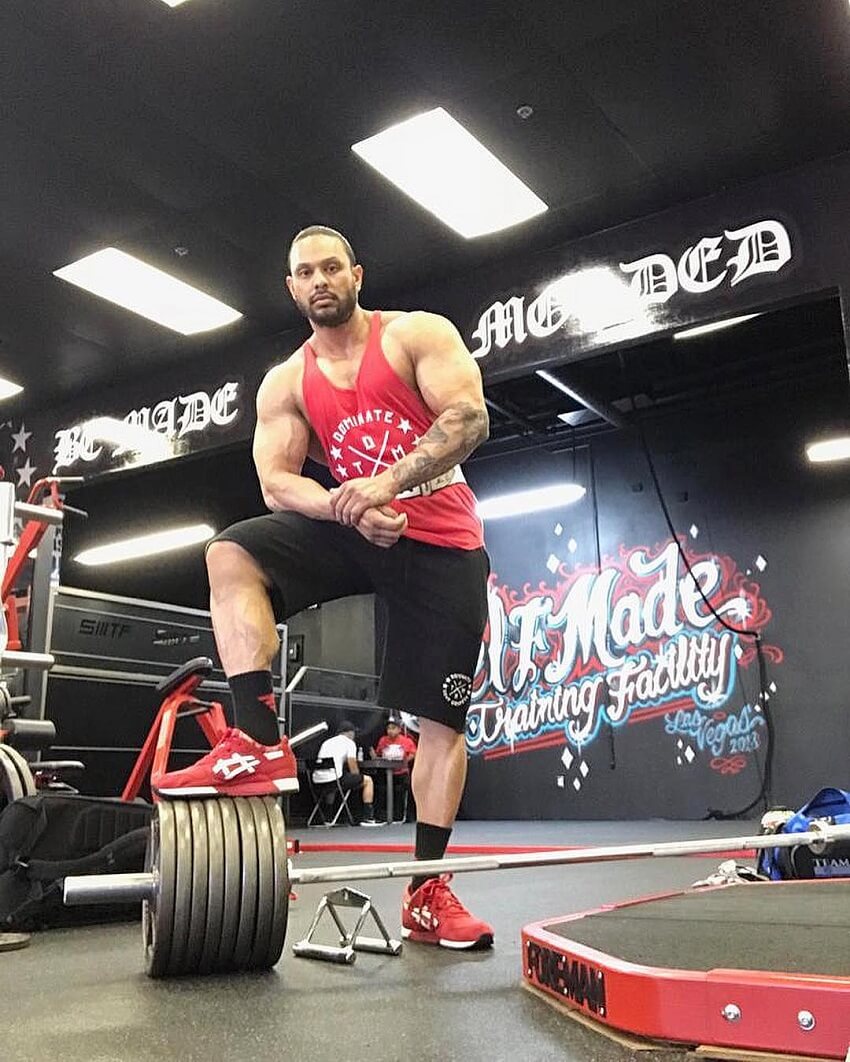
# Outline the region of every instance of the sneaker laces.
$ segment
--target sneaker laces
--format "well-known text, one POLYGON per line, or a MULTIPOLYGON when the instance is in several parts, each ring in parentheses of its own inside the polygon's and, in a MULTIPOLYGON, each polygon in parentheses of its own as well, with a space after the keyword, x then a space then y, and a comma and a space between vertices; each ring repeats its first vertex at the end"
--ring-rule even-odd
POLYGON ((452 891, 449 884, 452 879, 452 874, 444 874, 439 877, 430 879, 422 887, 428 890, 429 901, 433 908, 438 909, 443 916, 455 914, 468 915, 468 911, 452 891))
POLYGON ((215 746, 195 763, 194 767, 216 761, 230 752, 235 742, 242 743, 242 734, 235 728, 231 727, 224 731, 221 737, 215 746))

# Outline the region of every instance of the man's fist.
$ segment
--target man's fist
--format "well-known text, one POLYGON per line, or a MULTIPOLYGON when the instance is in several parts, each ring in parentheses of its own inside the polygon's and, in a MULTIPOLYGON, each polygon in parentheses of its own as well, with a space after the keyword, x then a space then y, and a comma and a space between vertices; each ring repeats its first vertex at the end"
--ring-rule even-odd
POLYGON ((371 478, 363 477, 351 479, 330 491, 331 514, 336 521, 346 526, 356 526, 367 509, 385 506, 394 499, 396 492, 392 477, 382 474, 371 478))
POLYGON ((370 508, 365 511, 356 526, 356 530, 371 543, 382 548, 388 548, 396 544, 406 528, 408 522, 406 514, 399 514, 389 507, 383 506, 379 508, 370 508))

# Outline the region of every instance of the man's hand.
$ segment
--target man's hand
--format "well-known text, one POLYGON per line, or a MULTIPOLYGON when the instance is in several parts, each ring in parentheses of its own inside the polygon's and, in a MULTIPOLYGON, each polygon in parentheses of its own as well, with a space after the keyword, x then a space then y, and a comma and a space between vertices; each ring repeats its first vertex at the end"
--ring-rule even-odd
POLYGON ((371 478, 364 477, 351 479, 330 491, 332 517, 345 526, 357 526, 361 518, 368 509, 385 507, 395 497, 397 490, 391 477, 384 474, 371 478))
POLYGON ((356 530, 371 543, 382 548, 389 548, 397 543, 407 526, 407 515, 397 513, 387 505, 382 507, 367 509, 356 526, 356 530))

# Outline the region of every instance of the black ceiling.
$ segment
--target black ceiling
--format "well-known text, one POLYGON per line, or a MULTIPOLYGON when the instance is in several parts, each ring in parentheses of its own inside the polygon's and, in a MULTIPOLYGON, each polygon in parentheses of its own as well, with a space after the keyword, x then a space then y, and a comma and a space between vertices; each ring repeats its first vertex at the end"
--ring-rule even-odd
POLYGON ((158 0, 6 0, 0 8, 0 191, 0 373, 25 384, 24 407, 43 406, 168 362, 237 347, 247 337, 273 335, 298 323, 281 285, 284 248, 295 229, 314 221, 336 224, 349 234, 368 270, 364 304, 385 306, 435 279, 463 274, 480 263, 558 243, 739 182, 850 148, 850 6, 846 0, 571 0, 503 5, 460 0, 191 0, 173 10, 158 0), (409 115, 442 104, 519 174, 551 207, 543 216, 500 235, 466 242, 402 196, 353 155, 350 145, 409 115), (237 325, 205 337, 183 338, 53 278, 52 271, 107 244, 132 252, 230 303, 246 315, 237 325), (523 104, 535 109, 525 122, 515 112, 523 104))

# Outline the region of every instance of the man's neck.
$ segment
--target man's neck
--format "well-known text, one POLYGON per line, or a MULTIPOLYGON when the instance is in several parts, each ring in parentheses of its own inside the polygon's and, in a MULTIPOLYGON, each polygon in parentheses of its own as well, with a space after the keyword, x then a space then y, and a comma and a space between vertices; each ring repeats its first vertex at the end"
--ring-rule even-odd
POLYGON ((312 346, 320 356, 332 359, 350 360, 361 353, 369 333, 371 314, 358 305, 347 322, 337 327, 330 327, 313 324, 312 346))

